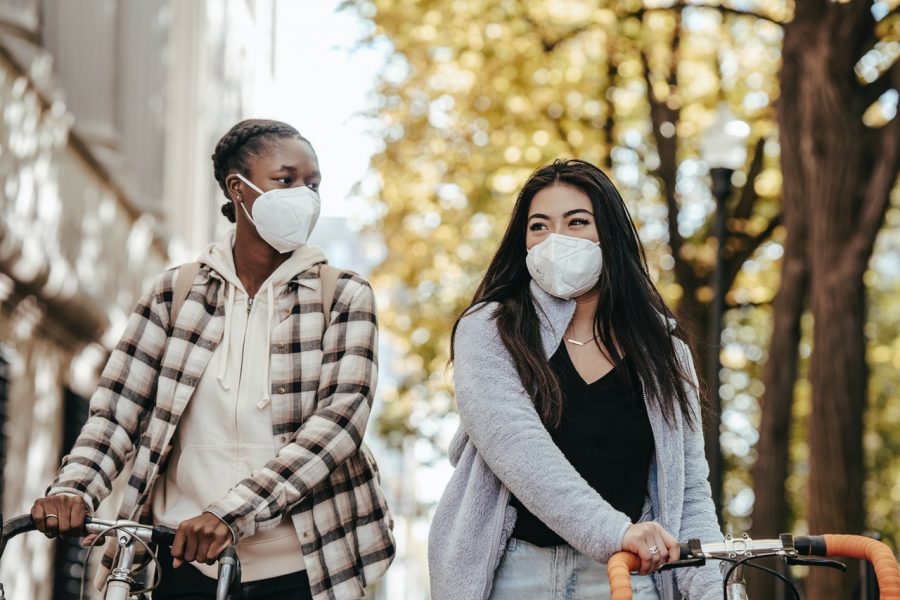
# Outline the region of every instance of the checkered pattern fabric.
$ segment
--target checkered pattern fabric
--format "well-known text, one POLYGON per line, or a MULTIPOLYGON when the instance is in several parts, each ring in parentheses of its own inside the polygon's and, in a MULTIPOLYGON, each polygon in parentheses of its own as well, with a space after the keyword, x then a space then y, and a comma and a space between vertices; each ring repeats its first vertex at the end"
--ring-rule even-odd
MULTIPOLYGON (((377 379, 377 329, 373 291, 365 280, 345 271, 338 280, 327 328, 322 303, 318 265, 295 276, 277 297, 271 351, 272 436, 278 455, 206 509, 226 522, 239 539, 274 527, 288 514, 296 526, 315 600, 332 600, 364 597, 364 587, 383 576, 395 554, 391 517, 380 487, 377 466, 363 440, 377 379)), ((176 268, 161 274, 135 307, 122 338, 111 355, 90 403, 90 416, 47 494, 77 493, 94 509, 110 492, 112 481, 135 456, 118 517, 149 524, 153 484, 166 465, 174 432, 200 378, 222 336, 225 324, 225 284, 217 273, 205 265, 200 270, 174 325, 169 320, 176 268)), ((109 550, 103 561, 107 569, 113 562, 109 550)))

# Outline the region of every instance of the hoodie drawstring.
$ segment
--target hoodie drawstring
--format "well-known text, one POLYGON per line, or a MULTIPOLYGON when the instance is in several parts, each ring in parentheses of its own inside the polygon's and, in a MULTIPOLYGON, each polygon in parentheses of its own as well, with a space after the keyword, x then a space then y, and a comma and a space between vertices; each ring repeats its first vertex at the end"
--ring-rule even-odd
POLYGON ((230 390, 230 386, 225 378, 228 365, 228 357, 230 349, 231 325, 235 291, 235 286, 226 282, 226 289, 225 318, 224 333, 222 342, 224 351, 220 353, 221 357, 220 362, 220 370, 217 379, 225 391, 230 390))
POLYGON ((270 374, 270 361, 272 338, 272 325, 275 301, 274 294, 274 287, 270 278, 266 287, 267 302, 266 352, 264 354, 263 383, 263 389, 262 398, 257 404, 257 408, 264 409, 270 402, 271 375, 270 374))

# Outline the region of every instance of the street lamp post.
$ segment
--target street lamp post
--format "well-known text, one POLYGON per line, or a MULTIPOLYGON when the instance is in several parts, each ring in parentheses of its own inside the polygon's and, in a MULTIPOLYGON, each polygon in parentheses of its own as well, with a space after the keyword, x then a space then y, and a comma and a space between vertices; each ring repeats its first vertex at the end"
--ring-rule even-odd
POLYGON ((725 263, 724 251, 726 234, 726 202, 732 190, 732 176, 735 170, 743 167, 746 159, 746 140, 749 134, 749 126, 732 114, 724 102, 718 106, 715 121, 704 133, 701 144, 702 157, 709 167, 712 184, 711 190, 715 200, 715 216, 713 234, 716 241, 716 260, 712 280, 713 298, 711 302, 708 347, 709 351, 706 371, 710 400, 714 417, 704 428, 706 451, 710 469, 710 483, 717 511, 721 520, 722 510, 723 470, 719 437, 720 433, 721 401, 719 386, 722 320, 726 293, 724 277, 725 263))

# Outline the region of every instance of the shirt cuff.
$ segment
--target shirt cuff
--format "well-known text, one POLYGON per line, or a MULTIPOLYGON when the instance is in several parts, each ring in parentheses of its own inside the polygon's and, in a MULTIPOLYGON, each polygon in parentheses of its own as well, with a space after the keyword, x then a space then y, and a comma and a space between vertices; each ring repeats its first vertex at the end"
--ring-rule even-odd
POLYGON ((84 501, 88 516, 92 516, 96 507, 94 506, 93 499, 90 495, 73 488, 59 487, 55 488, 48 488, 45 492, 46 497, 65 495, 79 497, 84 501))

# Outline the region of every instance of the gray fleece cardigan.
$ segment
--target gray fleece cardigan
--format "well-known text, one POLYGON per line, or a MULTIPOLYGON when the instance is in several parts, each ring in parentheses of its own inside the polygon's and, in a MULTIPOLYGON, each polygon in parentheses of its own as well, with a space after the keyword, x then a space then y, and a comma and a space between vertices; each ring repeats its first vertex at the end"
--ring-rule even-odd
MULTIPOLYGON (((460 321, 455 338, 454 386, 461 424, 450 445, 450 459, 455 469, 438 505, 430 529, 428 551, 432 600, 487 600, 495 572, 515 522, 515 510, 508 504, 512 492, 522 504, 579 552, 603 563, 621 547, 625 531, 632 523, 626 515, 614 509, 578 474, 550 437, 523 386, 512 361, 497 332, 493 315, 496 304, 472 311, 460 321)), ((702 433, 685 425, 679 413, 674 426, 668 425, 653 403, 647 407, 655 442, 655 453, 648 482, 649 515, 679 540, 723 541, 710 493, 702 433)), ((661 600, 706 600, 722 598, 722 579, 716 562, 700 568, 685 568, 655 576, 661 600)), ((531 291, 538 307, 543 348, 547 357, 553 356, 574 313, 575 301, 555 298, 532 282, 531 291)), ((689 350, 683 342, 676 340, 677 354, 692 374, 694 369, 689 350)), ((699 413, 696 394, 690 394, 699 413)))

